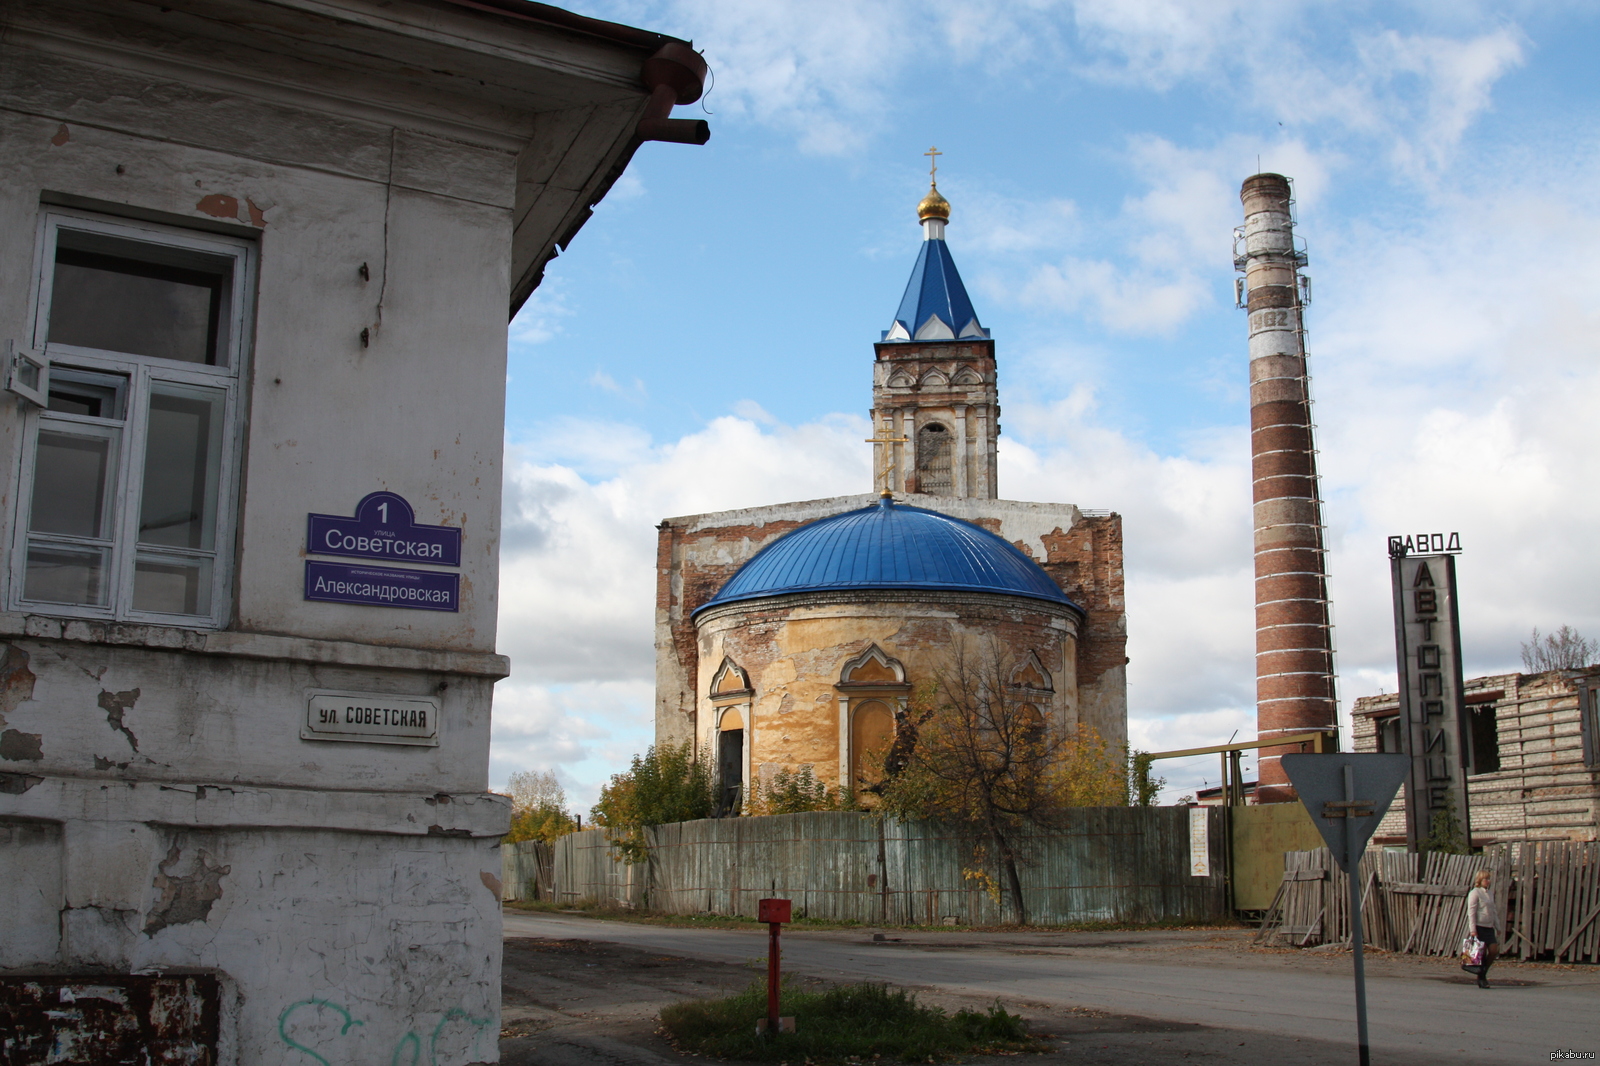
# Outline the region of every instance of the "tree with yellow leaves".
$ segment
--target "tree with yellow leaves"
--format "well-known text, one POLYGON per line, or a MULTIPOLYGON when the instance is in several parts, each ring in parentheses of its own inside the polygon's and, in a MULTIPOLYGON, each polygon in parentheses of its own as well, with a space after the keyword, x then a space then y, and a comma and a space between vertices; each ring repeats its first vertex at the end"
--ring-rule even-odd
POLYGON ((983 867, 993 856, 1006 883, 1017 922, 1027 924, 1027 911, 1018 870, 1030 836, 1059 826, 1064 808, 1084 806, 1120 806, 1129 803, 1126 754, 1105 743, 1094 730, 1067 731, 1048 720, 1010 684, 1007 659, 997 642, 976 648, 957 644, 933 680, 918 687, 898 723, 894 742, 884 758, 884 780, 863 790, 877 793, 883 813, 939 821, 957 829, 970 845, 978 868, 970 872, 998 894, 999 886, 983 867))
POLYGON ((567 811, 565 793, 554 771, 521 771, 510 775, 508 789, 513 806, 511 829, 504 839, 505 844, 537 839, 550 844, 560 837, 577 830, 578 825, 575 817, 567 811))

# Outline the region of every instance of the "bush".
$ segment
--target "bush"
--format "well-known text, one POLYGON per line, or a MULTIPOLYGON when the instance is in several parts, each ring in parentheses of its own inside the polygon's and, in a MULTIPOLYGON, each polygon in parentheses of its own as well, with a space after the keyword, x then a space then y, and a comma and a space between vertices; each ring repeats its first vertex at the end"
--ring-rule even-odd
POLYGON ((747 811, 753 815, 769 815, 850 809, 849 797, 816 778, 811 766, 803 766, 796 772, 779 769, 768 782, 754 781, 747 811))
POLYGON ((907 1062, 924 1062, 965 1053, 1043 1051, 1047 1047, 1029 1036, 1021 1018, 1006 1011, 997 1003, 987 1011, 960 1010, 954 1014, 918 1004, 914 994, 876 984, 845 985, 819 992, 802 992, 786 987, 781 995, 781 1014, 796 1018, 796 1032, 770 1035, 756 1033, 757 1020, 766 1017, 766 989, 760 980, 741 993, 723 999, 685 1002, 663 1009, 660 1020, 679 1050, 730 1059, 824 1064, 879 1057, 907 1062))
POLYGON ((629 771, 614 776, 602 789, 599 800, 591 812, 594 824, 604 829, 609 840, 616 845, 626 863, 642 862, 649 856, 643 830, 651 826, 711 817, 716 807, 716 781, 708 760, 695 757, 691 744, 651 746, 643 756, 634 755, 629 771))

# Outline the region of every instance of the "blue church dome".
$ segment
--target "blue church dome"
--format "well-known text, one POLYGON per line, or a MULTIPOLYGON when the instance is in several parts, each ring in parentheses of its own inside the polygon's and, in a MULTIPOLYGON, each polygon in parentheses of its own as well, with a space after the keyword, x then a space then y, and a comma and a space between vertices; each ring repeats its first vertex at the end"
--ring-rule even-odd
POLYGON ((906 589, 934 591, 990 593, 1030 598, 1076 607, 1040 567, 1012 544, 974 524, 929 510, 896 504, 886 496, 875 505, 818 520, 795 529, 765 547, 739 569, 717 594, 694 613, 727 603, 779 595, 817 591, 906 589))

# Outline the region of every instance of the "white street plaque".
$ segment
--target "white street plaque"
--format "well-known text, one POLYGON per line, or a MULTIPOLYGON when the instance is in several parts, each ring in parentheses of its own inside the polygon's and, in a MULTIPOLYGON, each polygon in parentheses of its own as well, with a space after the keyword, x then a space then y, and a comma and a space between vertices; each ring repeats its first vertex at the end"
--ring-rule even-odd
POLYGON ((301 733, 302 739, 430 746, 437 746, 440 703, 436 698, 385 694, 315 690, 307 693, 307 714, 301 733))
POLYGON ((1189 827, 1191 875, 1195 877, 1210 877, 1208 822, 1208 807, 1189 807, 1189 827))

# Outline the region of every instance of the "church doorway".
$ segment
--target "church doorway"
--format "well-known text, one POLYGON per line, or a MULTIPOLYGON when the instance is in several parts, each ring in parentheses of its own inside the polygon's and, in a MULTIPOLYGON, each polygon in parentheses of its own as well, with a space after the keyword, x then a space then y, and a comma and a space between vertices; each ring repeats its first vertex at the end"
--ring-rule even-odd
POLYGON ((916 456, 918 479, 918 491, 925 494, 948 495, 953 494, 952 461, 952 436, 943 424, 935 422, 924 425, 918 430, 916 456))
POLYGON ((742 809, 744 780, 744 724, 737 709, 729 709, 723 714, 718 735, 718 764, 719 800, 716 815, 720 817, 736 814, 742 809))

